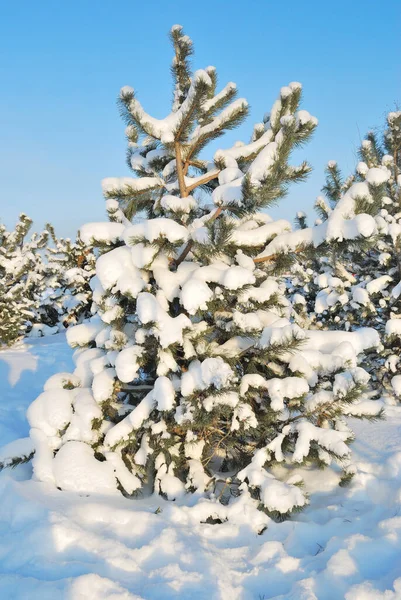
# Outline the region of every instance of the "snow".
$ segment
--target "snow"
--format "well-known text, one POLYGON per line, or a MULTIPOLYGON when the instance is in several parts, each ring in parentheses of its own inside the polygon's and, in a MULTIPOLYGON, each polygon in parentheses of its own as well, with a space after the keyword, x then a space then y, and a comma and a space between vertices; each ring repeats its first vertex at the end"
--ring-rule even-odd
POLYGON ((98 334, 103 330, 104 326, 101 320, 97 318, 93 318, 90 322, 84 323, 71 327, 67 331, 67 338, 68 342, 72 347, 77 346, 84 346, 95 339, 98 334))
POLYGON ((92 388, 93 394, 94 399, 100 404, 105 401, 111 399, 113 394, 115 382, 116 371, 112 368, 106 368, 95 374, 93 378, 92 388))
POLYGON ((45 391, 37 397, 27 410, 27 418, 29 423, 32 428, 36 428, 42 431, 49 437, 56 436, 59 431, 64 429, 70 422, 72 415, 72 404, 75 394, 74 390, 60 389, 45 391))
POLYGON ((352 296, 353 300, 359 304, 364 305, 366 306, 370 301, 369 294, 367 290, 361 287, 355 287, 352 291, 352 296))
POLYGON ((200 267, 193 263, 186 264, 182 263, 175 275, 166 271, 165 269, 155 270, 155 274, 158 284, 165 291, 167 299, 171 299, 178 295, 178 286, 181 285, 181 291, 180 296, 181 302, 190 315, 194 314, 200 309, 206 309, 207 302, 211 300, 213 296, 213 292, 207 284, 213 282, 221 285, 230 290, 236 290, 247 285, 255 283, 255 278, 252 272, 247 268, 235 265, 230 267, 223 263, 216 262, 212 265, 200 267))
POLYGON ((161 201, 161 206, 167 210, 174 212, 180 212, 188 214, 189 212, 197 207, 197 203, 195 199, 191 196, 185 198, 181 198, 176 196, 168 195, 164 195, 161 201))
POLYGON ((153 189, 158 187, 162 187, 163 181, 156 177, 143 177, 139 178, 123 177, 119 178, 111 177, 102 180, 102 187, 103 193, 109 195, 116 191, 119 194, 128 194, 131 190, 135 192, 144 191, 149 189, 153 189))
POLYGON ((245 290, 241 291, 238 296, 239 303, 245 303, 251 300, 263 303, 268 301, 274 294, 278 293, 279 289, 278 283, 272 278, 268 278, 258 287, 248 286, 245 290))
POLYGON ((77 376, 70 373, 57 373, 52 376, 45 382, 44 386, 44 390, 47 391, 52 389, 56 389, 70 387, 79 387, 80 383, 80 379, 77 376))
POLYGON ((374 279, 370 281, 366 284, 366 289, 369 295, 370 294, 376 294, 380 292, 383 292, 388 286, 392 279, 390 276, 385 275, 378 278, 374 279))
POLYGON ((365 177, 369 170, 369 168, 365 162, 361 161, 357 164, 356 171, 361 175, 365 177))
POLYGON ((233 119, 235 115, 244 113, 248 107, 248 102, 243 97, 232 102, 227 106, 221 110, 221 112, 212 119, 211 122, 205 125, 196 127, 190 139, 192 143, 196 142, 199 138, 201 139, 212 134, 222 128, 233 119))
POLYGON ((227 184, 243 176, 242 172, 239 168, 235 167, 228 167, 222 170, 221 170, 218 176, 218 180, 220 186, 221 185, 227 184))
POLYGON ((124 234, 124 238, 127 244, 130 244, 130 240, 133 239, 143 238, 150 242, 152 242, 160 237, 164 237, 173 243, 181 241, 183 242, 188 239, 188 229, 172 219, 165 218, 149 219, 141 223, 135 224, 125 230, 124 234))
POLYGON ((385 333, 388 337, 393 335, 399 337, 401 337, 401 319, 389 319, 386 324, 385 329, 385 333))
POLYGON ((122 246, 114 249, 106 253, 99 257, 96 263, 96 274, 99 281, 104 290, 109 290, 115 287, 115 291, 120 291, 125 294, 129 292, 131 296, 135 298, 138 294, 144 288, 145 284, 140 272, 133 262, 131 249, 126 246, 122 246))
POLYGON ((348 456, 350 449, 344 442, 349 436, 348 432, 329 430, 317 427, 311 423, 306 421, 302 421, 293 426, 298 435, 292 460, 295 462, 302 462, 309 452, 311 442, 316 441, 321 446, 341 457, 348 456))
MULTIPOLYGON (((329 214, 327 220, 320 224, 313 227, 282 233, 276 236, 257 257, 259 259, 270 256, 283 251, 294 250, 305 245, 320 246, 324 241, 354 239, 361 236, 370 237, 376 230, 375 218, 367 214, 355 214, 355 204, 357 199, 364 198, 371 202, 371 197, 368 184, 364 182, 355 182, 340 199, 333 210, 329 214)), ((374 173, 371 178, 374 179, 374 173)))
POLYGON ((110 245, 119 241, 124 231, 125 227, 123 224, 115 222, 100 222, 98 223, 89 223, 82 226, 79 231, 80 237, 84 244, 88 245, 92 244, 92 240, 110 245))
MULTIPOLYGON (((356 475, 348 488, 338 487, 338 474, 328 472, 324 479, 311 472, 303 475, 311 504, 290 521, 276 523, 255 508, 246 490, 226 506, 213 501, 197 500, 186 506, 179 500, 168 502, 155 496, 127 500, 108 489, 119 461, 110 457, 97 475, 103 484, 104 495, 88 495, 83 491, 60 492, 57 488, 31 479, 31 470, 28 464, 0 473, 0 550, 1 562, 0 597, 21 600, 83 599, 88 600, 148 600, 209 597, 214 600, 263 598, 273 600, 339 600, 397 600, 401 592, 399 566, 401 559, 401 521, 399 516, 401 479, 401 407, 387 407, 388 420, 373 424, 357 421, 351 424, 357 435, 353 453, 356 475), (215 526, 205 522, 209 515, 223 522, 215 526)), ((71 367, 71 351, 59 336, 32 341, 22 349, 0 352, 1 385, 0 404, 0 431, 6 443, 27 435, 28 427, 23 416, 26 407, 42 387, 45 380, 62 367, 67 372, 71 367)), ((298 493, 298 502, 304 502, 300 489, 289 481, 277 491, 277 480, 272 480, 265 485, 265 501, 298 493)), ((195 457, 191 462, 193 478, 201 489, 208 483, 195 457)), ((69 474, 68 480, 88 489, 84 469, 69 474)), ((193 453, 198 455, 194 440, 193 453)))
POLYGON ((366 349, 374 348, 379 346, 380 340, 378 332, 371 328, 361 328, 353 332, 339 331, 317 331, 311 330, 307 332, 306 343, 302 346, 303 350, 318 350, 324 353, 330 353, 345 342, 351 345, 353 350, 357 355, 362 353, 366 349))
MULTIPOLYGON (((215 394, 208 395, 202 402, 204 408, 206 412, 211 412, 214 407, 222 405, 227 406, 234 408, 238 406, 239 400, 239 395, 235 392, 225 392, 217 395, 215 394)), ((234 416, 233 420, 235 421, 237 417, 234 412, 234 416)))
POLYGON ((181 393, 184 397, 192 395, 197 390, 204 390, 211 386, 219 390, 227 385, 234 377, 234 373, 229 365, 221 357, 216 358, 207 358, 202 363, 197 360, 190 363, 187 371, 182 375, 181 382, 181 393))
POLYGON ((231 203, 236 203, 241 204, 242 196, 242 190, 243 176, 235 179, 217 187, 212 193, 212 198, 215 205, 218 206, 231 203))
POLYGON ((157 119, 152 117, 144 111, 139 101, 134 97, 131 99, 129 107, 130 111, 141 124, 142 128, 149 134, 159 139, 165 144, 174 142, 174 134, 179 128, 182 122, 192 110, 193 104, 196 99, 198 85, 201 81, 210 87, 212 84, 210 77, 205 70, 198 70, 193 74, 191 85, 186 98, 178 110, 171 113, 163 119, 157 119))
POLYGON ((262 349, 274 344, 284 344, 296 337, 299 339, 305 339, 305 333, 296 324, 292 324, 285 318, 274 321, 273 324, 264 328, 258 344, 262 349))
POLYGON ((238 167, 237 162, 238 159, 249 157, 258 151, 271 141, 273 136, 272 130, 268 129, 260 138, 246 145, 237 145, 225 150, 217 150, 213 157, 215 161, 221 162, 227 166, 234 167, 234 168, 238 167))
POLYGON ((175 399, 175 391, 172 383, 166 376, 161 376, 156 379, 154 387, 126 417, 116 425, 113 426, 107 433, 105 439, 105 446, 111 448, 115 446, 123 439, 127 439, 132 432, 140 428, 149 416, 152 410, 156 407, 160 410, 169 410, 173 407, 175 399))
POLYGON ((365 176, 366 180, 370 185, 375 186, 379 186, 387 182, 391 175, 390 171, 386 168, 372 168, 367 171, 365 176))
POLYGON ((145 267, 151 263, 154 257, 157 252, 157 249, 151 246, 146 246, 142 243, 138 243, 131 247, 132 262, 139 270, 145 267))
POLYGON ((173 501, 182 498, 185 494, 185 488, 182 481, 174 475, 174 462, 167 466, 163 454, 159 455, 161 461, 160 465, 156 460, 156 465, 157 471, 155 479, 155 485, 159 487, 160 491, 168 498, 166 499, 173 501))
POLYGON ((239 266, 249 270, 252 271, 256 268, 256 266, 252 258, 243 253, 242 250, 237 250, 235 259, 239 266))
POLYGON ((317 314, 321 314, 329 308, 333 306, 338 302, 343 305, 348 302, 348 295, 345 293, 340 293, 333 290, 328 289, 324 289, 317 294, 315 304, 315 311, 317 314))
POLYGON ((248 392, 249 388, 262 388, 267 389, 268 381, 258 374, 249 374, 242 377, 241 381, 240 390, 240 395, 243 396, 248 392))
POLYGON ((269 172, 271 167, 277 159, 278 145, 276 141, 269 143, 260 152, 249 168, 248 175, 252 184, 256 185, 265 180, 269 172))
POLYGON ((303 125, 308 123, 312 123, 317 126, 318 122, 317 118, 311 115, 308 111, 304 110, 300 110, 296 113, 297 119, 301 125, 303 125))
POLYGON ((258 422, 256 417, 252 409, 249 404, 237 402, 233 415, 231 427, 231 432, 240 428, 240 423, 242 423, 245 430, 252 428, 257 428, 258 422))
POLYGON ((393 287, 391 294, 395 299, 398 299, 401 294, 401 280, 397 285, 393 287))
POLYGON ((156 333, 160 341, 162 348, 165 348, 172 344, 179 342, 183 343, 183 330, 192 328, 191 322, 186 315, 182 314, 174 318, 170 316, 166 310, 161 305, 158 299, 150 293, 143 292, 138 295, 137 302, 137 312, 140 323, 145 324, 153 322, 157 323, 156 328, 156 333))
POLYGON ((0 450, 0 468, 6 467, 12 465, 12 460, 15 456, 19 456, 27 458, 33 453, 34 449, 32 441, 30 437, 26 437, 15 440, 3 446, 0 450))
POLYGON ((287 377, 283 379, 273 378, 268 381, 266 386, 271 400, 271 406, 274 411, 281 411, 284 407, 284 399, 291 399, 301 397, 309 391, 309 386, 307 382, 304 378, 294 377, 287 377))
POLYGON ((202 112, 206 113, 212 110, 216 104, 217 104, 222 100, 229 94, 236 90, 237 87, 235 83, 229 82, 221 91, 212 98, 207 100, 202 104, 201 108, 202 112))
POLYGON ((155 384, 153 392, 154 396, 156 399, 156 406, 159 411, 167 411, 172 409, 174 405, 175 401, 175 391, 172 383, 166 376, 162 376, 157 378, 155 384))
POLYGON ((295 293, 293 297, 293 301, 294 305, 301 305, 305 306, 306 304, 306 302, 305 297, 298 293, 295 293))
POLYGON ((266 471, 260 470, 267 459, 267 448, 261 448, 255 454, 250 464, 238 474, 238 478, 243 481, 248 480, 250 487, 259 486, 261 490, 261 499, 266 507, 272 511, 279 510, 283 512, 290 510, 295 506, 304 506, 307 502, 301 490, 294 485, 277 480, 274 476, 266 471))
POLYGON ((73 404, 74 411, 67 429, 62 440, 72 440, 83 441, 90 444, 97 442, 99 433, 92 428, 93 419, 99 419, 102 415, 101 410, 89 388, 84 388, 77 391, 74 397, 73 404))
POLYGON ((231 240, 238 246, 259 246, 265 243, 274 237, 287 231, 291 231, 291 224, 282 218, 271 223, 268 223, 262 226, 248 230, 242 230, 239 228, 232 233, 231 240))
POLYGON ((250 332, 259 330, 263 328, 263 324, 257 313, 242 313, 238 311, 233 311, 233 323, 243 332, 250 332))
MULTIPOLYGON (((204 440, 197 440, 195 437, 195 440, 189 440, 185 445, 185 455, 190 458, 192 458, 196 460, 200 460, 201 458, 205 442, 204 440)), ((188 434, 187 437, 188 439, 188 434)))
POLYGON ((401 396, 401 375, 395 375, 391 380, 391 384, 395 394, 399 397, 401 396))
POLYGON ((121 350, 117 356, 115 362, 115 368, 119 380, 125 383, 128 383, 132 381, 136 378, 140 366, 138 362, 143 352, 143 347, 135 345, 121 350))
POLYGON ((94 457, 94 451, 88 444, 77 441, 69 441, 60 448, 53 461, 53 468, 55 484, 59 487, 67 491, 72 491, 82 494, 90 494, 95 488, 99 494, 112 495, 118 494, 116 488, 114 470, 112 466, 108 461, 102 462, 97 461, 94 457))

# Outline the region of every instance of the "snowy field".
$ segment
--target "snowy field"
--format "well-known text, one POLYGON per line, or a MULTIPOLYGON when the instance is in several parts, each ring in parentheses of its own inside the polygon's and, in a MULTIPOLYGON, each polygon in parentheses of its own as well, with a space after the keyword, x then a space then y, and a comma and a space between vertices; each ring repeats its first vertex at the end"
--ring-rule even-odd
MULTIPOLYGON (((388 407, 386 421, 374 424, 353 422, 358 440, 353 447, 358 472, 349 488, 338 488, 336 476, 329 472, 323 480, 312 473, 305 479, 312 498, 310 506, 292 520, 278 525, 261 513, 250 512, 239 498, 227 507, 216 505, 215 513, 223 522, 217 526, 201 522, 209 512, 205 503, 192 501, 192 507, 163 502, 160 497, 134 500, 96 496, 80 497, 30 480, 30 465, 0 473, 0 599, 43 600, 203 599, 246 600, 278 599, 309 600, 401 600, 401 407, 388 407)), ((29 434, 24 412, 51 374, 72 369, 71 351, 61 335, 30 342, 22 348, 0 351, 0 446, 29 434)))

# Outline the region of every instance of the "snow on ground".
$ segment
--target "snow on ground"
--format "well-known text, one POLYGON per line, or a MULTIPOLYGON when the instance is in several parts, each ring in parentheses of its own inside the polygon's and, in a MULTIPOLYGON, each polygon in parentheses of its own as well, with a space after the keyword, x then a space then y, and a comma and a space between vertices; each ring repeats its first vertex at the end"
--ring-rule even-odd
POLYGON ((0 447, 18 438, 27 436, 29 432, 29 427, 25 414, 28 407, 31 403, 43 390, 43 385, 48 377, 61 371, 69 371, 74 368, 72 357, 72 351, 66 343, 64 333, 43 338, 30 338, 26 344, 19 344, 10 349, 0 351, 0 447))
MULTIPOLYGON (((238 600, 340 600, 401 600, 401 407, 389 407, 387 421, 374 424, 354 422, 358 440, 353 446, 358 472, 349 488, 336 486, 337 478, 332 472, 320 480, 311 472, 305 483, 311 492, 311 505, 292 520, 279 524, 271 521, 262 533, 263 515, 257 522, 254 514, 244 513, 240 500, 227 521, 216 525, 199 522, 200 506, 193 500, 185 507, 156 498, 132 500, 97 496, 79 497, 30 480, 31 470, 29 464, 0 473, 0 600, 129 600, 209 599, 238 600)), ((71 352, 62 335, 30 341, 26 346, 0 352, 0 446, 28 433, 24 412, 51 374, 69 369, 72 365, 71 352)))

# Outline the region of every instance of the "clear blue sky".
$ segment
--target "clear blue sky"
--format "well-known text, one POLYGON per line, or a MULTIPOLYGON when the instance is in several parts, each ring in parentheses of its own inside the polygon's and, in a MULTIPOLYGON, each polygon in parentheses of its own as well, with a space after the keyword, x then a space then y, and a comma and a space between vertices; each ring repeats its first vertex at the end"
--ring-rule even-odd
POLYGON ((297 210, 310 210, 323 182, 323 171, 327 160, 336 159, 347 173, 354 169, 356 144, 368 129, 382 124, 385 113, 401 101, 401 0, 389 0, 380 4, 375 0, 300 1, 240 0, 202 2, 150 0, 70 0, 66 2, 21 0, 17 2, 0 0, 0 219, 10 226, 22 210, 33 217, 38 229, 47 220, 53 222, 60 234, 72 236, 82 223, 104 219, 105 214, 100 182, 105 176, 126 176, 124 127, 114 102, 121 86, 132 84, 147 111, 161 118, 169 110, 171 94, 169 69, 172 53, 167 37, 168 30, 175 23, 182 24, 195 43, 195 68, 216 65, 221 85, 234 80, 251 105, 251 117, 238 134, 231 133, 227 143, 240 139, 247 140, 254 122, 260 121, 276 97, 280 87, 291 81, 302 81, 304 88, 304 107, 319 118, 319 127, 312 142, 300 152, 313 164, 314 171, 308 183, 295 187, 274 213, 291 219, 297 210))

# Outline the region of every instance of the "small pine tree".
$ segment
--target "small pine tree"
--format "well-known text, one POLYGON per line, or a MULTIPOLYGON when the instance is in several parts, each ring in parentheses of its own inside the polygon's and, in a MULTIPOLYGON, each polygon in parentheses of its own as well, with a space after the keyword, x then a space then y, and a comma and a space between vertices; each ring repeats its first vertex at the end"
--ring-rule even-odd
POLYGON ((400 343, 398 320, 400 324, 399 301, 401 294, 401 233, 399 152, 401 145, 400 133, 401 113, 389 113, 383 137, 369 131, 358 152, 360 159, 354 175, 344 183, 336 163, 329 163, 326 184, 323 188, 329 200, 329 204, 322 198, 318 198, 317 207, 322 221, 327 221, 339 198, 353 186, 358 190, 357 211, 371 214, 375 220, 376 228, 371 238, 360 238, 351 244, 338 243, 335 239, 322 247, 320 253, 308 258, 309 270, 298 268, 298 276, 292 278, 293 292, 299 294, 301 288, 307 287, 306 302, 298 308, 298 316, 320 327, 330 329, 344 328, 350 330, 368 326, 373 327, 380 333, 383 347, 381 353, 374 352, 367 357, 365 362, 376 386, 377 392, 393 394, 399 380, 398 371, 401 367, 398 358, 400 343))
POLYGON ((289 164, 291 152, 309 139, 318 121, 300 107, 301 85, 295 82, 283 88, 265 121, 255 126, 250 140, 216 152, 212 161, 202 157, 209 143, 240 124, 249 112, 246 100, 236 98, 236 86, 231 82, 218 92, 215 67, 191 73, 192 42, 177 25, 170 31, 175 53, 173 64, 174 91, 171 114, 159 120, 146 113, 131 87, 121 89, 120 106, 127 123, 128 162, 136 177, 104 180, 103 185, 110 222, 86 225, 80 230, 83 241, 101 243, 93 288, 92 320, 68 329, 69 344, 76 348, 74 373, 54 375, 28 410, 34 452, 33 466, 36 478, 70 491, 135 494, 148 480, 156 493, 173 500, 189 492, 214 494, 223 480, 225 493, 242 493, 271 514, 287 514, 308 502, 291 467, 307 464, 329 465, 332 461, 347 462, 352 434, 343 417, 347 415, 376 417, 381 411, 378 403, 359 402, 368 374, 356 366, 355 350, 377 343, 375 332, 353 333, 343 335, 315 332, 309 335, 288 319, 292 307, 276 275, 288 266, 288 252, 273 252, 276 240, 288 239, 288 221, 274 221, 263 211, 285 195, 291 183, 303 181, 311 169, 305 161, 295 168, 289 164))
POLYGON ((40 234, 33 233, 30 239, 26 239, 32 227, 32 220, 24 214, 21 214, 14 231, 8 231, 4 225, 0 225, 0 345, 10 345, 23 337, 30 328, 35 317, 35 312, 38 306, 40 292, 44 283, 44 267, 41 250, 46 246, 49 234, 45 231, 40 234))
POLYGON ((72 324, 77 324, 90 316, 92 293, 89 282, 95 273, 95 267, 96 257, 92 246, 83 243, 79 235, 73 243, 69 238, 57 238, 52 224, 47 224, 46 228, 50 235, 53 245, 49 245, 46 250, 46 289, 42 297, 37 317, 39 322, 50 327, 67 327, 72 324))

